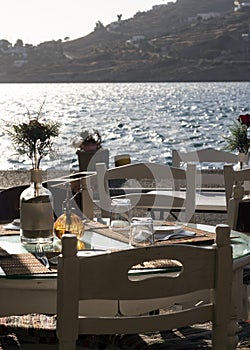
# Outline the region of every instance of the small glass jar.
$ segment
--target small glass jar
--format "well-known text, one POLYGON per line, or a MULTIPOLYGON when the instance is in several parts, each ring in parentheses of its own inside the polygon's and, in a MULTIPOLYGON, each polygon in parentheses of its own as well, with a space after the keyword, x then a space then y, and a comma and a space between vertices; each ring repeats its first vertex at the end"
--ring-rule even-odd
POLYGON ((151 217, 133 217, 131 221, 130 241, 130 245, 135 246, 142 246, 153 245, 155 240, 154 233, 153 221, 151 217))
POLYGON ((53 225, 54 221, 53 216, 53 200, 51 192, 47 188, 43 187, 42 182, 42 169, 31 169, 31 185, 21 193, 20 198, 20 236, 22 244, 35 244, 40 243, 45 244, 53 242, 53 225))
POLYGON ((131 204, 131 203, 130 199, 126 199, 114 198, 116 199, 112 199, 111 203, 110 214, 110 223, 109 227, 113 230, 125 235, 125 236, 129 237, 130 227, 131 204))

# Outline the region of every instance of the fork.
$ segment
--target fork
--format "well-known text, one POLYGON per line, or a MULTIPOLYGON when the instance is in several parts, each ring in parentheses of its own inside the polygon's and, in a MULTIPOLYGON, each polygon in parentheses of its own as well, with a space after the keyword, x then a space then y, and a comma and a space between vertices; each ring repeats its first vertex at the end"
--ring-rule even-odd
POLYGON ((50 265, 47 257, 44 251, 44 250, 43 246, 39 243, 38 243, 35 248, 35 254, 37 259, 44 265, 49 269, 50 269, 50 265))

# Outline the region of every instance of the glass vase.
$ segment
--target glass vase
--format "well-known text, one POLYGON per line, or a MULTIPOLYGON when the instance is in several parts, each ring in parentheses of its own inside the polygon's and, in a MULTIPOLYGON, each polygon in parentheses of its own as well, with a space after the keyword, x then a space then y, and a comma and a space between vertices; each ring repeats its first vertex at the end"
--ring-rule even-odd
POLYGON ((20 198, 20 232, 21 242, 24 244, 35 244, 39 243, 44 244, 49 244, 53 242, 53 201, 51 192, 46 188, 42 184, 42 169, 31 169, 31 185, 21 193, 20 198))

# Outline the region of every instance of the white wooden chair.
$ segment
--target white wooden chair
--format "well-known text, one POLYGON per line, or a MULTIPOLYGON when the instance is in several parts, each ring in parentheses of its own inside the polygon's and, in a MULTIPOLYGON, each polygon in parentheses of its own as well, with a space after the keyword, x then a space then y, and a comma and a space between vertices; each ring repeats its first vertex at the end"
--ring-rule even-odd
MULTIPOLYGON (((176 245, 154 246, 112 252, 89 256, 77 256, 76 243, 76 236, 69 234, 65 234, 62 239, 62 254, 58 259, 57 310, 57 334, 59 341, 59 350, 74 350, 78 334, 128 334, 166 330, 181 327, 211 320, 213 325, 212 332, 213 350, 219 350, 234 349, 237 342, 235 327, 229 327, 231 304, 232 262, 232 252, 229 235, 229 226, 216 226, 216 243, 209 248, 187 245, 176 245), (93 302, 109 300, 124 301, 141 301, 151 303, 152 301, 198 291, 208 289, 212 291, 210 301, 185 310, 172 313, 160 313, 156 315, 151 313, 126 315, 124 310, 118 309, 119 302, 113 316, 79 314, 79 302, 88 300, 93 302), (128 273, 131 267, 140 263, 159 259, 172 259, 180 261, 182 265, 182 271, 174 277, 168 274, 152 275, 139 279, 131 279, 128 273), (121 317, 118 311, 123 312, 121 317)), ((155 311, 155 302, 152 307, 155 311)))
MULTIPOLYGON (((235 154, 221 150, 217 150, 212 148, 206 148, 200 150, 189 152, 182 152, 175 150, 172 151, 172 165, 175 167, 180 167, 182 163, 188 163, 192 162, 201 165, 205 163, 215 163, 221 166, 221 171, 225 163, 229 163, 236 164, 238 160, 238 156, 235 154)), ((224 178, 222 170, 220 173, 217 169, 209 169, 200 172, 200 176, 197 176, 197 187, 208 190, 219 190, 225 190, 224 178)))
POLYGON ((246 189, 244 185, 250 181, 250 167, 242 170, 234 170, 233 165, 225 165, 224 170, 225 186, 227 206, 228 210, 228 223, 231 229, 238 230, 244 232, 250 232, 250 222, 249 215, 250 203, 249 188, 248 183, 246 189))
POLYGON ((173 211, 179 212, 184 211, 184 221, 188 222, 192 219, 195 209, 195 192, 196 166, 188 163, 187 170, 171 167, 167 165, 152 163, 134 163, 118 167, 107 169, 104 163, 96 163, 97 180, 99 199, 96 203, 102 210, 102 215, 106 216, 110 209, 111 198, 109 188, 109 180, 124 179, 129 182, 129 186, 125 187, 125 195, 116 196, 116 198, 121 198, 125 197, 131 200, 132 208, 139 208, 167 211, 173 213, 173 211), (170 187, 159 193, 153 191, 155 188, 157 191, 158 181, 166 181, 170 187), (141 184, 140 180, 150 180, 155 182, 154 187, 143 188, 141 184), (132 186, 130 181, 133 181, 132 186))

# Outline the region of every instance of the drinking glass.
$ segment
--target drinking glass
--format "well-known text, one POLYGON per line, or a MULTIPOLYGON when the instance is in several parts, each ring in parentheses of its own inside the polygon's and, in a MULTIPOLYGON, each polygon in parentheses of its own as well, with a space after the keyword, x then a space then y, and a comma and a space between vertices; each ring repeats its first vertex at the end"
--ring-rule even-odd
POLYGON ((130 219, 131 203, 129 199, 112 199, 111 203, 110 216, 110 228, 115 231, 122 233, 129 237, 130 225, 130 219))
POLYGON ((130 245, 137 246, 143 246, 150 245, 154 244, 154 234, 153 221, 151 217, 133 217, 131 221, 130 240, 130 245))

